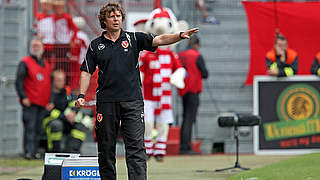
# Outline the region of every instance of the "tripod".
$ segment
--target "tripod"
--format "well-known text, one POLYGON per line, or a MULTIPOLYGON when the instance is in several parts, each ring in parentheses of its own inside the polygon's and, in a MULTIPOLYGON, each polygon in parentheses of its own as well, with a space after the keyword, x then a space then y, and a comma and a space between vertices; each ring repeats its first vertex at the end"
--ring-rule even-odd
POLYGON ((217 172, 219 172, 232 169, 238 168, 244 170, 249 170, 250 168, 241 167, 240 163, 239 162, 239 134, 238 127, 236 124, 234 127, 234 135, 236 142, 236 161, 234 166, 232 167, 225 168, 219 169, 214 170, 217 172))

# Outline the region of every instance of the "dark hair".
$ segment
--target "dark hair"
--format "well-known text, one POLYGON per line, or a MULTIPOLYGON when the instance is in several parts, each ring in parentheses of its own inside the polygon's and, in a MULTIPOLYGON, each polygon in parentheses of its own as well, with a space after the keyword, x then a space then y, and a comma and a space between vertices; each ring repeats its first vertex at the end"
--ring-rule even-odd
POLYGON ((276 35, 275 44, 277 40, 280 40, 287 41, 286 37, 282 34, 278 34, 276 35))
POLYGON ((126 19, 125 18, 125 12, 120 3, 114 2, 109 2, 109 3, 101 7, 98 17, 100 24, 101 28, 104 29, 106 28, 106 26, 104 22, 105 22, 106 18, 111 12, 120 11, 120 12, 122 16, 122 20, 126 19))

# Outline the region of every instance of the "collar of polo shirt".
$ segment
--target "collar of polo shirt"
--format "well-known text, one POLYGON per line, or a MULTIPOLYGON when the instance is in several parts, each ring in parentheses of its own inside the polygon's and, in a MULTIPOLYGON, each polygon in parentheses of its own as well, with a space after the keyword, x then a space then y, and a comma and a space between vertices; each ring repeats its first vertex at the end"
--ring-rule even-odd
MULTIPOLYGON (((122 28, 120 34, 120 35, 118 39, 117 40, 119 39, 126 38, 126 34, 124 30, 122 28)), ((101 36, 104 42, 105 41, 112 41, 108 39, 104 36, 107 32, 107 31, 103 31, 101 35, 101 36)))

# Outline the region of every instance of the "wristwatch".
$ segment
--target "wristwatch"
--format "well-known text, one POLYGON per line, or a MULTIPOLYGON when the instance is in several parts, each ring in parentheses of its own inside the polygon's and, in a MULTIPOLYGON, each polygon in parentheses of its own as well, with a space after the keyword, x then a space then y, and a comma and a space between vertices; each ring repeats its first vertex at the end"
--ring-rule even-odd
POLYGON ((182 38, 182 34, 185 32, 180 32, 179 34, 179 38, 182 39, 187 39, 183 37, 182 38))

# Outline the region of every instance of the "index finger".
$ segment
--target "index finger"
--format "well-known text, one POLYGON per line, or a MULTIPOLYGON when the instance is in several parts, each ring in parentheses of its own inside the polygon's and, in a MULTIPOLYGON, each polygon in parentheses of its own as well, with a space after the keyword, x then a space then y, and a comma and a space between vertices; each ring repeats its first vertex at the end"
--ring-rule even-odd
POLYGON ((199 30, 199 28, 192 28, 190 31, 194 32, 198 32, 199 30))

